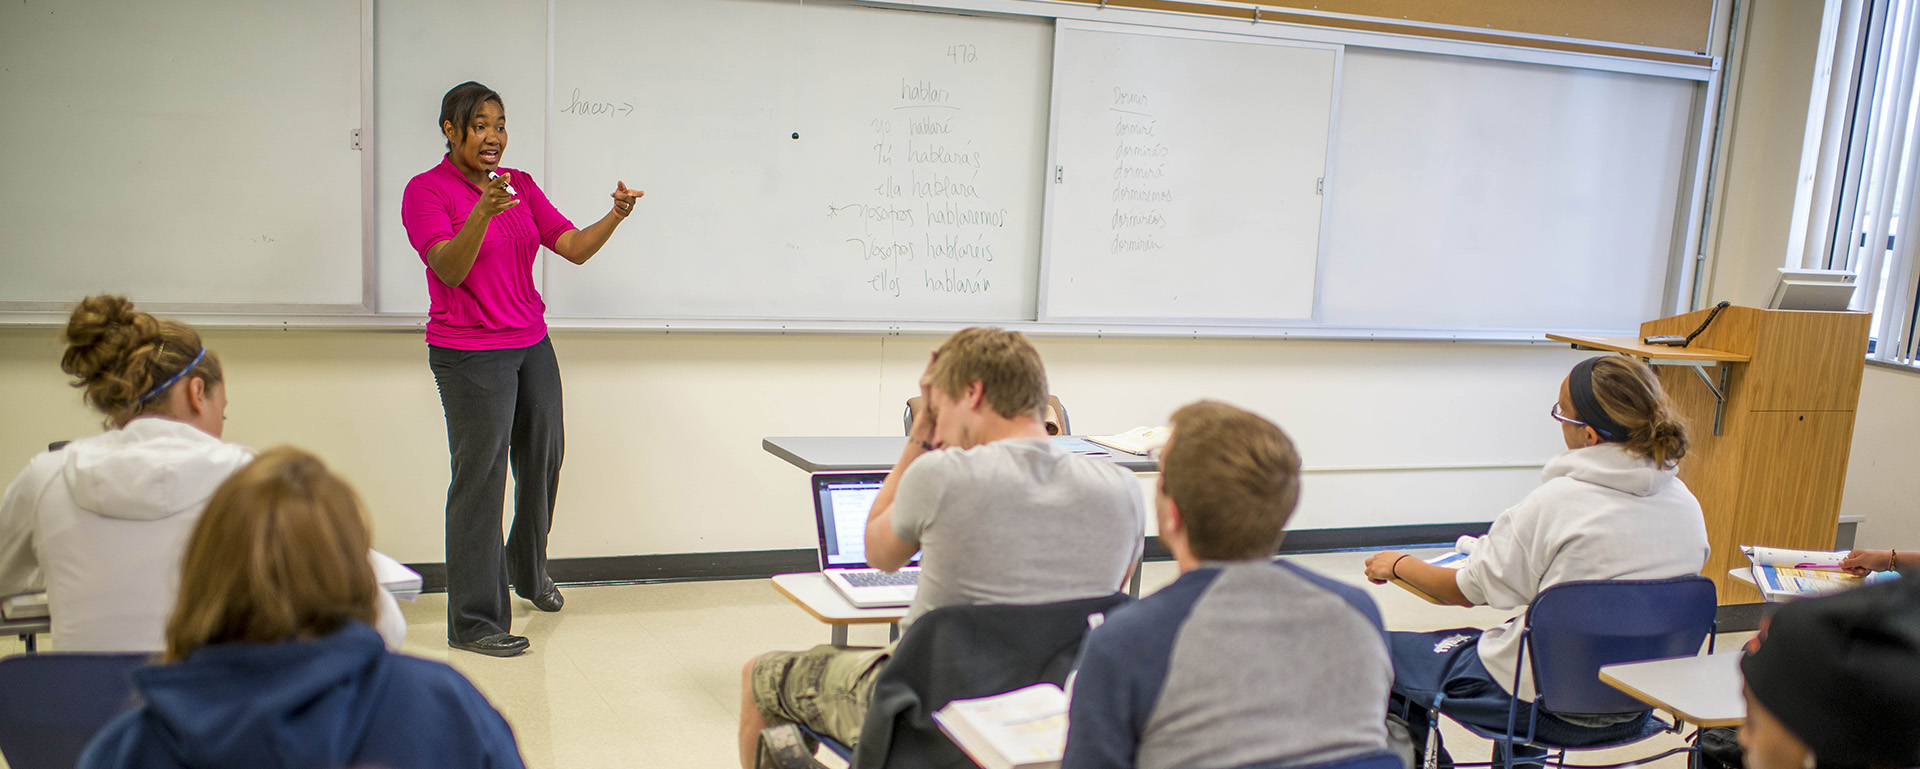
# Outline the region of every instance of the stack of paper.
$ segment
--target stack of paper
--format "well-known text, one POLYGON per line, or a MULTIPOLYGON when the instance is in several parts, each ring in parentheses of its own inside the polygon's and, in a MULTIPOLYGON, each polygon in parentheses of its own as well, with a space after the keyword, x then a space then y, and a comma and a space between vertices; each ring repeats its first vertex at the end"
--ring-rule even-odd
POLYGON ((43 619, 49 617, 47 594, 43 591, 8 596, 0 600, 0 617, 10 621, 29 619, 43 619))
POLYGON ((377 582, 396 598, 409 601, 415 599, 421 591, 423 581, 420 574, 389 556, 370 549, 369 556, 377 582))
POLYGON ((935 713, 933 719, 958 747, 984 769, 1050 769, 1059 765, 1063 755, 1067 729, 1068 698, 1059 687, 1048 682, 989 697, 952 701, 935 713))

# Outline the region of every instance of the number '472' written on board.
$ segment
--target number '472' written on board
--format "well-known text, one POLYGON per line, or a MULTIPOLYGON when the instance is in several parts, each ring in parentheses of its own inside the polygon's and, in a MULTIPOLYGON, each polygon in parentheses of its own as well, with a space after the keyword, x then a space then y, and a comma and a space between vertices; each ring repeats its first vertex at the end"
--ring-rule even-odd
POLYGON ((956 44, 947 46, 946 55, 957 64, 971 63, 977 61, 977 50, 975 45, 969 44, 956 44))

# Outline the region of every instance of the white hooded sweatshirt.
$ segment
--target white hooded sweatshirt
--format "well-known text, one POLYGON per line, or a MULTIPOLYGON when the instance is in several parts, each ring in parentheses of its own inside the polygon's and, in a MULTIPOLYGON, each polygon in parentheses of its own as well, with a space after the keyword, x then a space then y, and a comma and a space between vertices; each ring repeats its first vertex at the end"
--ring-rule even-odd
MULTIPOLYGON (((1543 469, 1543 484, 1496 518, 1488 534, 1477 541, 1455 581, 1465 597, 1476 604, 1511 610, 1526 606, 1545 588, 1567 581, 1623 579, 1664 579, 1698 574, 1708 559, 1709 546, 1700 504, 1672 469, 1657 467, 1654 462, 1611 442, 1557 454, 1543 469)), ((1481 661, 1502 689, 1511 689, 1520 651, 1522 616, 1485 632, 1477 646, 1481 661)), ((1529 702, 1536 696, 1530 670, 1515 694, 1529 702)))
MULTIPOLYGON (((175 603, 183 554, 193 528, 216 488, 255 457, 252 449, 223 442, 188 424, 151 416, 35 457, 0 498, 0 595, 46 590, 54 645, 61 651, 159 652, 165 648, 164 630, 175 603)), ((390 648, 398 649, 406 626, 391 595, 380 590, 378 628, 390 648)))

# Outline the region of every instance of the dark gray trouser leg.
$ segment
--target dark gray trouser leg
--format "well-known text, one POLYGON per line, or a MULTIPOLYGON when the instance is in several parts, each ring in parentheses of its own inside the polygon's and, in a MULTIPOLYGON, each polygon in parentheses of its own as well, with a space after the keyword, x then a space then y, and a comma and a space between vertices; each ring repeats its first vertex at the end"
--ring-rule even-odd
POLYGON ((507 576, 518 594, 528 599, 545 593, 552 585, 547 568, 547 546, 564 453, 563 403, 560 372, 550 339, 526 349, 518 377, 519 395, 512 428, 510 456, 515 495, 512 523, 506 546, 507 576))
POLYGON ((446 556, 448 579, 448 639, 455 641, 472 641, 509 630, 511 618, 507 601, 507 579, 499 528, 508 466, 508 448, 514 415, 522 350, 465 351, 429 346, 429 362, 441 395, 447 426, 451 471, 446 513, 446 556))

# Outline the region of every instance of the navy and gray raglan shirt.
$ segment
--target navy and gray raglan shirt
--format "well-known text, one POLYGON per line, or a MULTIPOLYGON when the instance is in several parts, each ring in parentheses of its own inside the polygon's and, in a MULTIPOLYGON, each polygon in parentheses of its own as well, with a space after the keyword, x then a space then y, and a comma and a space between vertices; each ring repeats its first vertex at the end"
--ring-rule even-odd
POLYGON ((1061 769, 1230 769, 1238 767, 1297 766, 1358 759, 1388 751, 1385 717, 1393 674, 1378 609, 1364 591, 1288 564, 1258 560, 1204 564, 1153 595, 1115 612, 1090 633, 1073 683, 1068 740, 1061 769))

